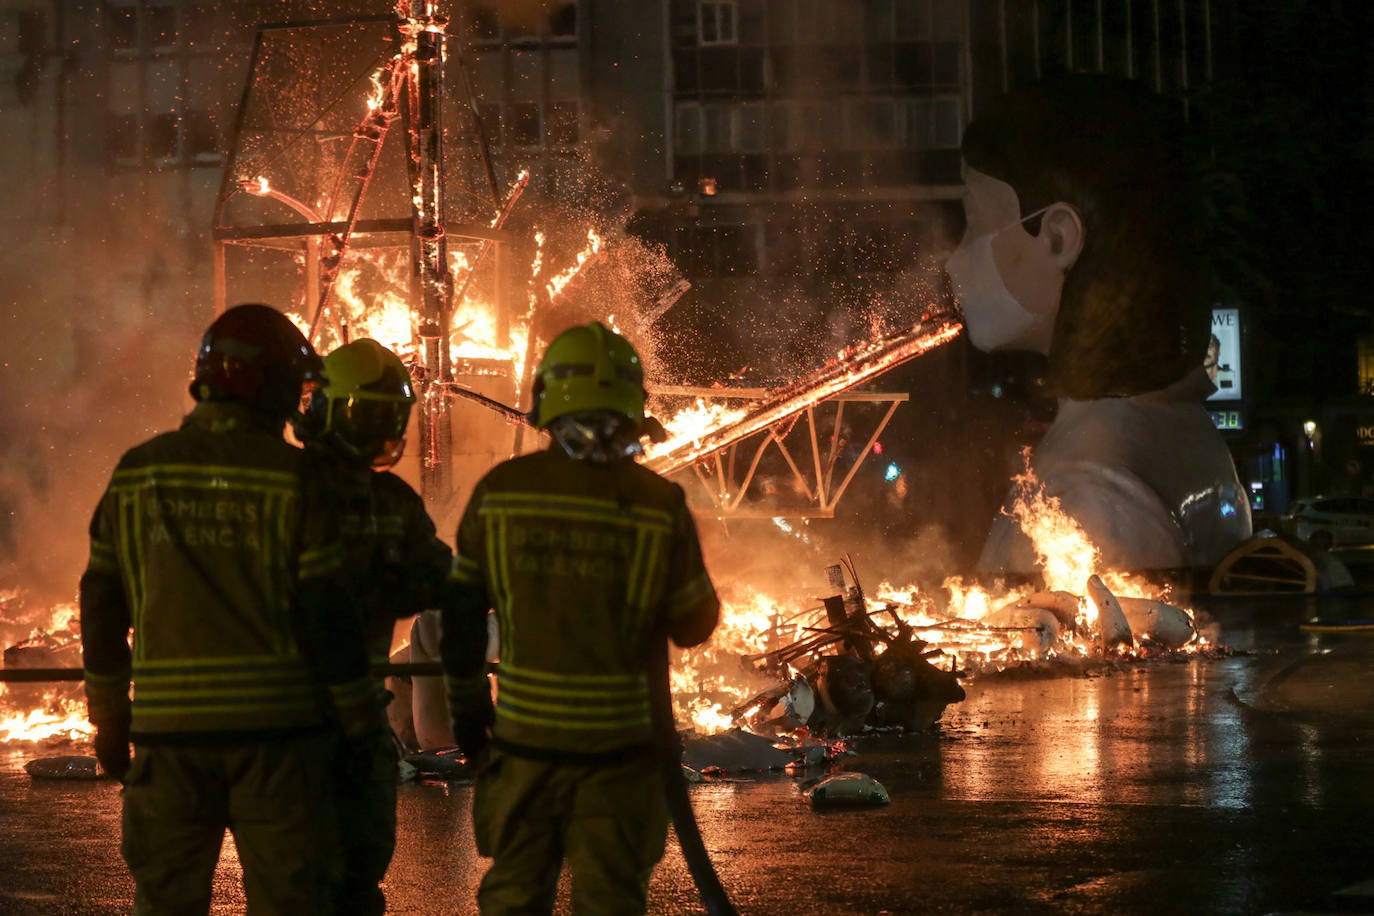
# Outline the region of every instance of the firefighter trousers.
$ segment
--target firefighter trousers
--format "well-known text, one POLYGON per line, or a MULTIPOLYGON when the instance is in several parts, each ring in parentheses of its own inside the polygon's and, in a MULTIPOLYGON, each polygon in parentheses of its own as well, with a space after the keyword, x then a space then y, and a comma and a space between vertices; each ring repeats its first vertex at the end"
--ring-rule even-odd
POLYGON ((478 901, 482 915, 552 913, 561 865, 566 858, 572 877, 572 907, 575 914, 644 914, 647 906, 647 884, 653 868, 664 853, 668 819, 661 775, 651 757, 641 754, 618 764, 545 763, 494 750, 490 761, 478 779, 474 796, 474 833, 479 853, 494 859, 479 888, 478 901))
POLYGON ((320 770, 333 767, 337 740, 333 734, 316 733, 269 741, 191 746, 135 745, 135 755, 124 786, 121 851, 135 881, 134 914, 206 914, 210 908, 212 881, 226 828, 232 833, 241 866, 248 914, 322 914, 331 912, 333 886, 338 877, 337 826, 331 782, 320 770))
POLYGON ((354 742, 345 742, 344 757, 336 778, 337 804, 341 838, 343 871, 339 892, 337 912, 341 916, 381 916, 385 911, 385 896, 379 885, 389 866, 395 849, 398 751, 390 729, 386 728, 354 742))

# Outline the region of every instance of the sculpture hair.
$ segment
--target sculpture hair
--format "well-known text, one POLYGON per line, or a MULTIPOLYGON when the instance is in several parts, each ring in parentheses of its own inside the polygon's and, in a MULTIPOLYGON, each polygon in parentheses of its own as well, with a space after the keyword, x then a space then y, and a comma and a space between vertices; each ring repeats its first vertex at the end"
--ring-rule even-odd
MULTIPOLYGON (((1010 91, 969 124, 962 145, 967 165, 1007 183, 1016 191, 1022 215, 1062 200, 1078 209, 1085 228, 1082 252, 1066 275, 1050 348, 1048 380, 1055 393, 1078 399, 1134 395, 1168 386, 1203 362, 1210 332, 1211 284, 1206 267, 1197 176, 1199 162, 1179 105, 1134 82, 1096 75, 1068 74, 1010 91)), ((1025 225, 1033 235, 1041 231, 1038 217, 1025 225)))

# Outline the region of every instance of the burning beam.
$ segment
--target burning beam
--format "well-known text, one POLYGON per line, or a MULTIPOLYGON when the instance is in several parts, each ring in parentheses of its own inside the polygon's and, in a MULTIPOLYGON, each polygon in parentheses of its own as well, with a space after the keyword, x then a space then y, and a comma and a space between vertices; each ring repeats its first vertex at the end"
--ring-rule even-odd
POLYGON ((752 408, 740 418, 723 424, 663 454, 650 454, 644 462, 645 466, 660 474, 669 474, 689 466, 716 451, 787 420, 791 416, 832 396, 862 384, 951 340, 961 332, 962 325, 951 317, 940 315, 924 319, 902 333, 889 336, 857 352, 847 353, 810 376, 780 390, 770 399, 752 408))

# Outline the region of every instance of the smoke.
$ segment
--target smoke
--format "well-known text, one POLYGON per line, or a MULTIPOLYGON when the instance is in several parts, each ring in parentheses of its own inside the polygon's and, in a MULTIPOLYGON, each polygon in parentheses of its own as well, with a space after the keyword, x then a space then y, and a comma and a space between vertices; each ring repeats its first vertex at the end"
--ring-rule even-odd
POLYGON ((174 200, 156 191, 130 191, 114 201, 74 200, 83 222, 37 232, 32 224, 12 223, 0 228, 0 285, 5 301, 8 329, 0 348, 4 396, 0 412, 0 588, 23 588, 31 595, 27 603, 72 601, 86 558, 88 521, 121 453, 157 431, 175 426, 186 402, 185 386, 198 337, 212 310, 203 280, 208 271, 200 244, 186 233, 174 200))

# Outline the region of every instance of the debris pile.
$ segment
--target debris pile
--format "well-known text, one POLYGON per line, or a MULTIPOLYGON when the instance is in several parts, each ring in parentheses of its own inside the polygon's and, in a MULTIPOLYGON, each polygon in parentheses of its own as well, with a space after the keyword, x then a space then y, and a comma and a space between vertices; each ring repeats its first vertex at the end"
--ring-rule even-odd
POLYGON ((875 612, 868 605, 852 564, 847 564, 852 585, 846 586, 844 565, 827 567, 827 580, 837 593, 822 599, 827 625, 803 628, 809 634, 789 644, 746 659, 752 670, 774 676, 779 682, 735 707, 730 714, 733 721, 746 723, 752 731, 775 735, 804 728, 812 735, 835 738, 885 726, 920 732, 933 726, 947 705, 965 699, 956 669, 943 670, 929 660, 944 653, 919 637, 891 604, 875 612), (891 616, 891 628, 878 625, 874 618, 880 613, 891 616))

